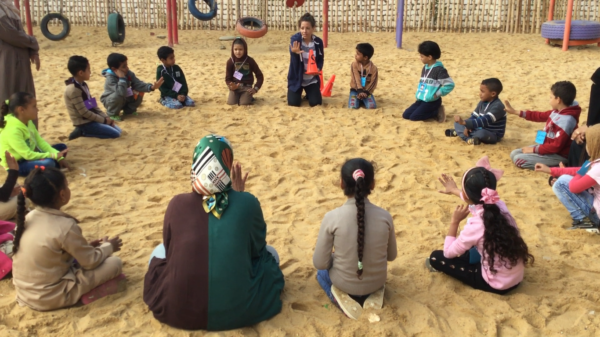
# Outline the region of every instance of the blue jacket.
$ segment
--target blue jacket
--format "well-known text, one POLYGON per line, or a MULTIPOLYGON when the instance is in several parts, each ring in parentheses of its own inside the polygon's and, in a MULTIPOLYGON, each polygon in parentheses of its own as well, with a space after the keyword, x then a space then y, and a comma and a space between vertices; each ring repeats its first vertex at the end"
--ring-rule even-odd
MULTIPOLYGON (((304 71, 304 67, 302 55, 291 52, 291 45, 296 41, 302 44, 302 37, 301 33, 296 33, 291 38, 289 49, 290 55, 290 63, 288 75, 288 90, 297 91, 301 88, 304 71)), ((315 45, 316 53, 315 57, 318 69, 322 70, 324 63, 324 52, 322 39, 313 35, 313 41, 315 45)), ((317 76, 318 83, 320 83, 320 78, 317 76)))

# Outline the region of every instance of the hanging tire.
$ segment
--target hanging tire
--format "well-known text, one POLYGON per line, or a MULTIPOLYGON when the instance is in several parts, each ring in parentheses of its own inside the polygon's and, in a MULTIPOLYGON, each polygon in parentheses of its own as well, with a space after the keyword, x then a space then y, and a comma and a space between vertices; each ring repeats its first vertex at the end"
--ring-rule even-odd
POLYGON ((198 0, 189 0, 188 3, 188 9, 191 14, 196 18, 202 21, 208 21, 214 18, 217 14, 218 6, 217 7, 217 2, 214 0, 202 0, 209 5, 211 10, 207 13, 203 13, 199 11, 196 5, 196 1, 200 1, 198 0))
POLYGON ((108 33, 110 40, 114 43, 123 43, 125 39, 125 24, 122 16, 118 13, 111 13, 108 17, 107 23, 108 33))
POLYGON ((71 27, 69 21, 66 17, 59 13, 50 13, 45 16, 42 19, 40 26, 42 34, 48 39, 52 41, 59 41, 65 39, 69 35, 71 27), (62 31, 58 34, 52 34, 49 30, 48 26, 49 22, 54 19, 57 19, 61 21, 63 27, 62 31))
POLYGON ((260 20, 256 18, 252 17, 243 17, 238 20, 236 24, 236 30, 242 35, 249 38, 259 38, 264 36, 268 31, 267 24, 260 20), (253 25, 258 27, 258 29, 250 29, 245 26, 253 25))
MULTIPOLYGON (((591 40, 600 38, 600 22, 577 20, 571 21, 570 40, 591 40)), ((565 20, 554 20, 542 24, 541 31, 542 37, 548 39, 558 39, 562 40, 564 38, 565 20)))
POLYGON ((289 8, 293 8, 295 3, 297 8, 298 7, 302 6, 304 2, 304 0, 286 0, 286 6, 289 8))

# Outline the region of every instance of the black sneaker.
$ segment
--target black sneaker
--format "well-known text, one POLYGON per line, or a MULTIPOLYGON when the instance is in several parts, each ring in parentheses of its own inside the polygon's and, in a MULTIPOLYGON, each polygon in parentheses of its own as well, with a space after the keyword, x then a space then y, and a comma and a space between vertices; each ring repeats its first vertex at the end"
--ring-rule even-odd
POLYGON ((446 129, 445 132, 445 136, 448 137, 457 137, 457 134, 455 130, 453 129, 446 129))
POLYGON ((467 141, 468 144, 471 145, 480 145, 481 143, 480 139, 476 137, 472 137, 474 138, 469 138, 467 141))
POLYGON ((593 223, 589 218, 585 217, 584 219, 580 220, 574 220, 572 224, 572 227, 569 228, 569 230, 578 229, 588 229, 597 228, 598 226, 593 223))
POLYGON ((79 127, 75 127, 75 128, 71 133, 69 136, 68 140, 73 140, 83 136, 83 132, 82 131, 79 127))

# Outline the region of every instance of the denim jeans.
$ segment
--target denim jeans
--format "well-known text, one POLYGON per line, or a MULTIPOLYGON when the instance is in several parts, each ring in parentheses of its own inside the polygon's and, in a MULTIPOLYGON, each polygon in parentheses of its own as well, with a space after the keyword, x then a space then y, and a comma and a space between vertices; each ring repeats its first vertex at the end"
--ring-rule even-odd
POLYGON ((557 197, 570 213, 573 220, 582 220, 587 216, 593 223, 598 224, 600 220, 593 207, 594 196, 590 193, 586 191, 576 194, 569 191, 569 183, 573 178, 573 176, 563 175, 555 182, 552 188, 557 197))
MULTIPOLYGON (((166 251, 164 245, 165 244, 159 244, 153 251, 151 254, 148 264, 148 266, 154 257, 164 259, 166 258, 166 251)), ((279 255, 278 254, 276 250, 272 246, 266 245, 266 249, 275 259, 278 264, 280 263, 279 255)))
MULTIPOLYGON (((22 160, 18 162, 19 168, 19 176, 27 176, 31 171, 35 169, 35 166, 39 166, 50 167, 54 168, 60 166, 56 160, 49 158, 37 160, 30 161, 22 160)), ((67 149, 67 145, 60 143, 62 144, 58 144, 51 146, 59 152, 67 149)))
POLYGON ((120 137, 122 131, 117 125, 111 126, 106 124, 102 124, 97 122, 92 122, 77 126, 82 130, 82 132, 84 137, 90 137, 102 139, 111 139, 120 137))
POLYGON ((476 137, 484 144, 496 144, 498 141, 496 134, 484 129, 474 130, 470 133, 468 137, 464 135, 465 126, 455 122, 454 126, 457 134, 464 142, 468 141, 468 139, 476 137))
POLYGON ((358 94, 358 92, 352 89, 350 91, 350 95, 348 103, 348 107, 352 109, 359 109, 361 102, 362 102, 366 109, 376 109, 376 102, 373 95, 372 94, 367 97, 368 98, 362 99, 357 98, 358 94))

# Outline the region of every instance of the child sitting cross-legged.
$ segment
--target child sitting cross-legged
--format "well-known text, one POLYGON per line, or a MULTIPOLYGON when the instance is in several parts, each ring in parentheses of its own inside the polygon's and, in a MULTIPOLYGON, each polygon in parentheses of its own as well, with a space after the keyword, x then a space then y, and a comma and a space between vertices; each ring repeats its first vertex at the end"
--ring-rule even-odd
POLYGON ((116 121, 122 121, 120 114, 123 110, 123 116, 128 115, 137 115, 137 109, 142 103, 144 93, 153 91, 161 87, 164 81, 163 77, 153 84, 147 83, 140 81, 133 72, 129 70, 127 57, 123 54, 111 53, 107 59, 108 68, 102 71, 102 75, 106 78, 105 82, 104 91, 100 99, 105 107, 110 118, 116 121))
POLYGON ((498 95, 502 92, 502 83, 496 78, 484 79, 480 86, 480 101, 468 119, 464 120, 459 116, 454 116, 455 124, 455 129, 446 129, 445 134, 448 137, 454 137, 458 136, 468 144, 473 145, 479 145, 480 143, 491 144, 495 144, 501 140, 505 133, 507 119, 506 114, 505 107, 498 95))
POLYGON ((232 44, 231 56, 226 63, 226 72, 225 81, 229 89, 229 94, 227 102, 228 105, 250 105, 254 100, 254 96, 260 89, 264 81, 263 74, 254 58, 248 56, 248 46, 244 39, 240 38, 236 38, 232 44), (254 83, 254 76, 256 76, 256 83, 254 83))
POLYGON ((88 242, 84 237, 76 219, 60 210, 70 201, 71 194, 66 177, 60 170, 42 166, 33 170, 26 179, 18 201, 17 227, 13 243, 13 283, 16 289, 18 303, 40 311, 52 310, 71 306, 81 301, 86 304, 123 289, 126 277, 121 273, 122 265, 120 258, 110 256, 121 249, 122 241, 118 236, 111 239, 96 240, 88 242), (25 216, 25 198, 29 199, 38 207, 25 216))
POLYGON ((551 88, 550 99, 550 103, 552 110, 544 112, 530 111, 518 111, 512 107, 509 101, 505 102, 507 112, 521 117, 534 122, 544 122, 545 124, 543 131, 539 131, 540 142, 536 145, 524 147, 520 149, 513 150, 510 155, 511 159, 517 167, 525 169, 533 170, 536 163, 544 164, 550 167, 557 167, 561 163, 566 164, 571 142, 571 135, 577 127, 581 111, 581 108, 575 100, 576 94, 576 87, 570 82, 564 81, 554 83, 551 88))
POLYGON ((373 91, 376 89, 378 81, 378 70, 371 60, 374 53, 374 49, 372 45, 368 43, 359 43, 356 47, 355 61, 351 64, 351 79, 350 88, 349 108, 359 109, 361 101, 366 109, 376 109, 376 102, 373 95, 373 91))
POLYGON ((191 107, 195 106, 195 102, 188 96, 188 87, 186 79, 182 69, 175 63, 175 57, 174 50, 166 46, 158 48, 157 55, 162 64, 158 66, 156 77, 157 80, 164 79, 164 83, 160 86, 161 100, 161 104, 171 109, 179 109, 186 106, 191 107))
POLYGON ((72 76, 65 81, 66 87, 64 95, 65 104, 72 122, 75 128, 69 137, 69 141, 81 137, 91 137, 103 139, 117 138, 120 137, 122 131, 103 111, 98 108, 96 99, 91 94, 86 81, 90 79, 91 69, 88 59, 82 56, 71 56, 68 62, 68 69, 72 76))

